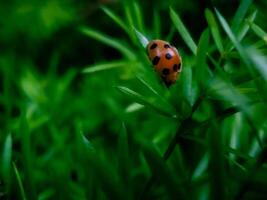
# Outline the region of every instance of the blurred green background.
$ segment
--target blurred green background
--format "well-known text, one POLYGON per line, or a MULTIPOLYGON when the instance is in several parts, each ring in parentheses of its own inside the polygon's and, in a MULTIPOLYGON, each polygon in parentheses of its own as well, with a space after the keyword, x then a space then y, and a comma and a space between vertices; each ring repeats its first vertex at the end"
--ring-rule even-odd
POLYGON ((32 0, 0 2, 0 199, 44 200, 49 199, 248 199, 267 199, 267 150, 266 146, 267 84, 267 17, 266 12, 267 4, 266 0, 206 0, 202 1, 184 0, 147 1, 129 0, 48 0, 42 1, 32 0), (142 38, 167 40, 177 47, 183 59, 183 70, 178 81, 169 90, 164 86, 150 64, 145 51, 142 38))

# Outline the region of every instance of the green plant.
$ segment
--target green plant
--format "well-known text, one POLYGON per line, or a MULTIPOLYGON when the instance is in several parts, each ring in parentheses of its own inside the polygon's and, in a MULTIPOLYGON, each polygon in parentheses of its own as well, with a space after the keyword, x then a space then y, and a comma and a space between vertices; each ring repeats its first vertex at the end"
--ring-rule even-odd
MULTIPOLYGON (((0 55, 0 186, 0 199, 180 199, 266 199, 267 172, 266 165, 266 92, 267 70, 265 18, 258 3, 250 0, 242 0, 234 15, 230 14, 223 16, 223 7, 219 6, 214 9, 207 9, 198 17, 206 17, 206 23, 199 33, 194 32, 182 12, 196 12, 197 2, 189 1, 156 1, 152 9, 148 2, 127 0, 107 6, 103 6, 86 19, 74 18, 74 12, 88 4, 82 1, 77 5, 64 2, 61 8, 59 3, 40 5, 39 9, 64 10, 59 23, 45 15, 39 14, 51 27, 38 23, 23 31, 28 34, 25 40, 31 44, 28 50, 32 55, 17 56, 16 51, 11 48, 0 55), (183 70, 177 83, 168 89, 162 83, 150 64, 144 48, 149 40, 158 38, 166 40, 178 47, 183 59, 183 70), (64 38, 62 43, 53 45, 52 53, 37 50, 38 43, 45 45, 44 38, 50 38, 53 42, 58 40, 58 35, 64 38), (75 63, 68 64, 69 60, 66 52, 76 53, 80 55, 75 63), (40 64, 34 54, 45 56, 48 61, 40 64), (36 34, 36 27, 44 27, 43 35, 36 34), (80 40, 87 45, 82 48, 77 44, 80 40), (67 24, 71 27, 66 30, 62 26, 67 24), (99 19, 93 24, 95 14, 99 19), (169 19, 163 22, 161 15, 169 19), (105 20, 105 27, 100 23, 105 20), (56 30, 62 31, 53 35, 56 30), (84 25, 89 21, 90 26, 84 25)), ((19 13, 29 12, 33 7, 20 7, 14 2, 15 11, 11 23, 19 13)))

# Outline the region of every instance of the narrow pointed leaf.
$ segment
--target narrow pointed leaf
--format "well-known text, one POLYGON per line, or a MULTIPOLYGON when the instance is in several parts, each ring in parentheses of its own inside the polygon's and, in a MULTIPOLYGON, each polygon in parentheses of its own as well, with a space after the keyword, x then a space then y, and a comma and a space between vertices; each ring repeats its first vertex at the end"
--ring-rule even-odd
POLYGON ((153 26, 154 34, 155 38, 161 38, 161 23, 159 13, 156 8, 155 10, 154 8, 153 17, 153 26))
POLYGON ((122 123, 121 132, 120 130, 118 141, 118 160, 119 168, 118 166, 119 172, 120 176, 121 175, 123 182, 123 183, 126 187, 127 192, 126 192, 128 196, 127 195, 127 199, 130 199, 131 193, 130 195, 131 190, 130 181, 130 163, 129 156, 128 141, 128 137, 126 128, 124 123, 122 123))
POLYGON ((127 33, 129 33, 129 30, 126 25, 121 19, 121 17, 120 17, 113 12, 113 11, 108 8, 103 6, 104 7, 101 7, 105 14, 106 14, 119 26, 127 33))
POLYGON ((223 44, 221 43, 223 43, 219 30, 217 23, 213 14, 209 9, 206 9, 205 14, 207 21, 211 30, 212 35, 216 45, 218 49, 221 54, 224 52, 223 44))
POLYGON ((137 2, 133 2, 133 6, 136 18, 137 23, 136 23, 139 30, 142 32, 144 31, 144 27, 143 22, 144 21, 143 18, 141 8, 137 2))
POLYGON ((231 28, 234 30, 235 33, 237 29, 240 25, 242 21, 243 21, 247 11, 250 5, 252 4, 253 0, 242 0, 240 4, 236 13, 235 14, 231 28))
POLYGON ((225 181, 225 177, 224 156, 224 152, 222 134, 218 128, 214 124, 214 128, 210 129, 208 133, 209 137, 209 154, 210 158, 209 163, 210 186, 211 190, 211 198, 209 199, 219 199, 224 200, 225 198, 225 192, 226 192, 225 188, 226 184, 224 183, 225 181))
POLYGON ((147 38, 142 34, 134 28, 133 28, 137 38, 138 38, 139 43, 141 44, 143 48, 146 48, 149 42, 147 38))
MULTIPOLYGON (((261 82, 257 77, 259 74, 262 75, 265 80, 267 80, 267 78, 266 73, 259 73, 259 69, 256 62, 255 58, 251 57, 251 56, 242 46, 238 41, 236 37, 229 26, 226 21, 220 13, 216 10, 215 11, 220 22, 223 28, 229 37, 231 41, 237 50, 240 55, 241 58, 250 72, 252 76, 253 77, 259 93, 264 101, 267 101, 267 99, 266 95, 264 95, 267 91, 267 89, 265 85, 261 83, 261 82)), ((265 71, 261 66, 260 69, 265 71)), ((261 59, 262 62, 265 59, 261 59)))
POLYGON ((117 86, 117 89, 128 96, 134 101, 140 104, 148 107, 153 109, 154 110, 158 113, 167 117, 176 118, 176 116, 174 112, 169 109, 166 109, 162 107, 159 107, 155 100, 151 100, 136 92, 126 87, 122 86, 117 86))
POLYGON ((168 166, 164 162, 159 153, 153 145, 143 143, 142 147, 143 147, 144 154, 145 156, 152 173, 156 175, 155 178, 159 180, 164 186, 167 191, 172 199, 177 197, 178 196, 182 199, 186 199, 186 195, 183 189, 183 185, 172 172, 168 166))
POLYGON ((256 10, 251 14, 250 14, 243 24, 238 32, 238 41, 242 41, 244 37, 245 37, 248 32, 249 28, 249 24, 254 22, 255 19, 257 14, 257 10, 256 10))
POLYGON ((5 177, 4 178, 8 179, 6 180, 8 183, 10 176, 11 165, 12 149, 12 139, 11 134, 8 134, 8 136, 6 138, 4 145, 3 153, 2 158, 3 158, 2 163, 2 172, 5 177))
POLYGON ((197 47, 191 36, 178 15, 171 7, 170 9, 170 16, 173 23, 176 28, 187 45, 194 55, 196 55, 197 49, 197 47))
POLYGON ((249 23, 251 28, 255 34, 259 37, 267 44, 267 34, 264 30, 254 23, 252 22, 247 22, 249 23))
POLYGON ((118 60, 120 61, 116 61, 105 63, 93 65, 87 66, 86 65, 85 69, 82 70, 82 73, 94 73, 96 72, 108 70, 116 68, 128 66, 129 65, 129 61, 124 61, 118 60))
POLYGON ((27 200, 25 193, 24 187, 23 186, 21 177, 19 172, 14 162, 13 163, 13 167, 16 178, 18 183, 21 196, 21 199, 23 200, 27 200))
POLYGON ((201 35, 197 49, 196 61, 196 65, 195 69, 200 85, 204 88, 206 87, 207 81, 210 77, 209 78, 209 73, 208 68, 206 64, 206 60, 208 52, 209 38, 209 31, 207 28, 201 35))
POLYGON ((95 30, 88 27, 80 27, 80 29, 79 30, 84 34, 107 45, 108 46, 112 47, 112 48, 116 49, 120 52, 125 56, 130 59, 135 59, 135 54, 127 47, 124 44, 113 38, 100 32, 95 30))

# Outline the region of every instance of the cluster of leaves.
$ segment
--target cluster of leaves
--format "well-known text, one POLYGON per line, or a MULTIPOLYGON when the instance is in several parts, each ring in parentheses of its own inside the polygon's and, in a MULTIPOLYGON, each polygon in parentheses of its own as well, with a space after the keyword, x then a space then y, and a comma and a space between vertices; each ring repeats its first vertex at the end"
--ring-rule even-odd
MULTIPOLYGON (((152 31, 146 28, 143 10, 138 1, 125 1, 121 3, 124 13, 123 18, 107 7, 101 8, 112 23, 125 33, 125 39, 116 38, 87 26, 78 27, 77 31, 95 41, 99 42, 120 53, 117 60, 102 61, 83 68, 82 75, 75 69, 70 69, 62 75, 57 74, 60 57, 58 51, 53 55, 46 73, 38 73, 34 68, 34 64, 27 60, 16 63, 11 55, 1 56, 0 62, 2 77, 0 102, 4 112, 0 115, 1 135, 0 178, 0 198, 15 199, 183 199, 266 199, 267 174, 266 161, 266 121, 264 117, 267 113, 266 103, 267 97, 267 71, 266 42, 267 34, 256 21, 258 12, 251 0, 242 0, 230 24, 218 10, 205 9, 207 27, 200 35, 197 44, 191 36, 189 29, 179 16, 175 8, 169 8, 169 19, 173 28, 165 38, 161 32, 162 25, 159 10, 154 11, 152 31), (148 40, 155 38, 171 41, 181 37, 185 48, 178 48, 183 58, 183 70, 179 80, 169 90, 162 84, 147 58, 144 47, 148 40), (17 64, 24 70, 18 70, 18 76, 12 76, 17 64)), ((100 54, 106 54, 104 47, 100 54)))

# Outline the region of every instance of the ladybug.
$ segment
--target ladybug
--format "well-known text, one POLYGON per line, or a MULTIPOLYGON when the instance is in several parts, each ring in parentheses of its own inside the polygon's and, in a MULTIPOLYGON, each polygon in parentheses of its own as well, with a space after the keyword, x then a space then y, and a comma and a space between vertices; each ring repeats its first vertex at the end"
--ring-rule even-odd
POLYGON ((147 48, 148 56, 154 67, 156 72, 160 75, 163 81, 167 87, 169 87, 174 83, 175 83, 182 69, 182 60, 180 55, 179 54, 177 49, 169 43, 165 41, 156 39, 148 43, 147 48))

